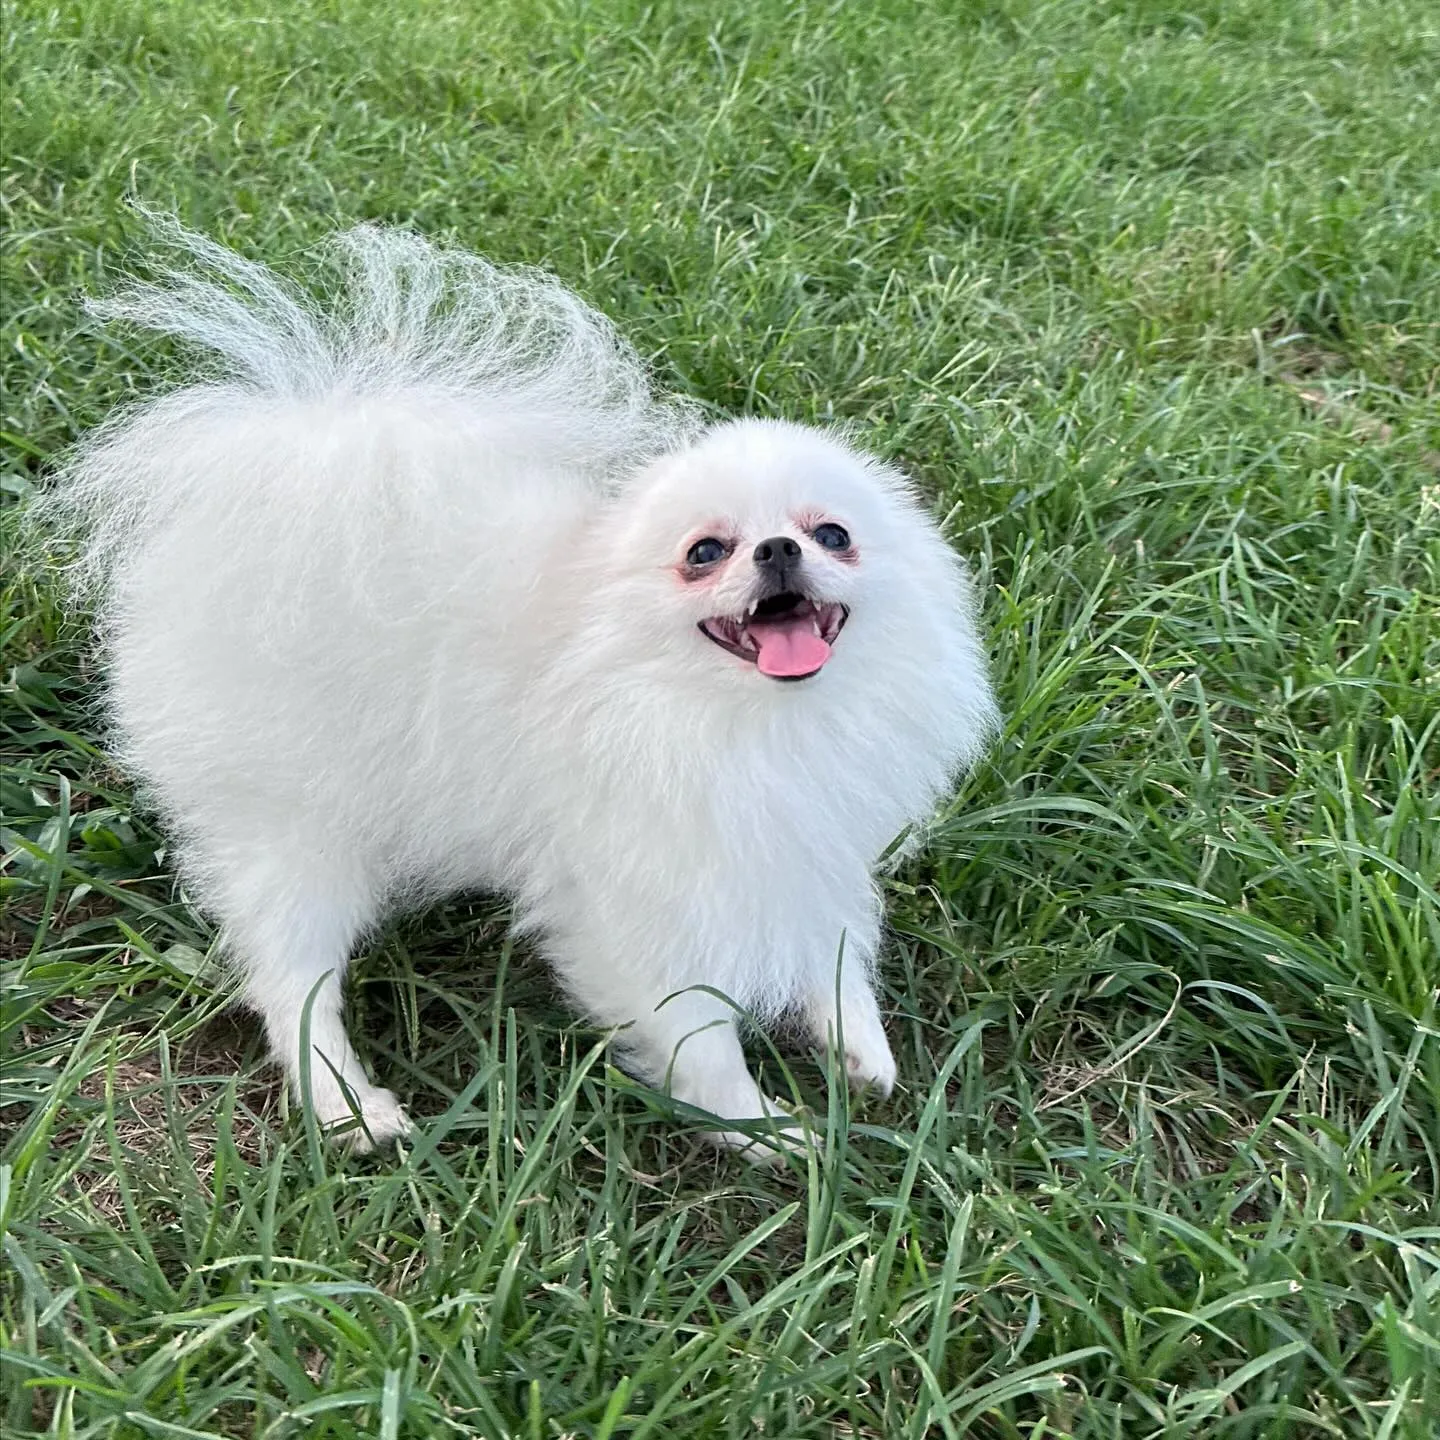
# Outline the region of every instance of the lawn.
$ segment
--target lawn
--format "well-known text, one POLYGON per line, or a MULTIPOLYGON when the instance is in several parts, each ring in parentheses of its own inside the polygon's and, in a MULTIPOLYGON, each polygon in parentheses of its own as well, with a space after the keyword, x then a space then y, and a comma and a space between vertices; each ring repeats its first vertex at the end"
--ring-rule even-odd
POLYGON ((1434 0, 716 1, 28 0, 3 7, 3 578, 4 1043, 0 1421, 7 1436, 528 1437, 1361 1437, 1432 1440, 1440 1406, 1440 52, 1434 0), (711 1152, 694 1125, 615 1071, 486 895, 397 921, 356 964, 352 1033, 424 1125, 400 1160, 331 1152, 276 1090, 252 1024, 216 999, 212 931, 168 879, 164 841, 104 755, 85 629, 17 523, 20 504, 79 430, 172 372, 174 353, 138 334, 95 329, 79 304, 145 254, 132 193, 302 278, 329 230, 377 217, 555 272, 617 318, 665 381, 721 411, 842 420, 913 473, 979 577, 1006 725, 1001 741, 886 884, 894 928, 883 998, 902 1078, 892 1100, 856 1102, 793 1040, 754 1047, 770 1087, 808 1105, 826 1145, 773 1170, 711 1152))

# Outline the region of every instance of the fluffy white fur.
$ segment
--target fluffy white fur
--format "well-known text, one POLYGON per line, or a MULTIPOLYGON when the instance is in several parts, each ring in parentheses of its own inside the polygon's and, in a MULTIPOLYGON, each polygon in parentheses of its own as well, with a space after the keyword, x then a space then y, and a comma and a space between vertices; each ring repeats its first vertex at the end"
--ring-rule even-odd
POLYGON ((278 1059, 300 1077, 302 1009, 313 990, 311 1096, 320 1121, 384 1141, 409 1123, 392 1093, 372 1084, 343 1030, 341 980, 356 940, 394 906, 472 886, 504 891, 580 1008, 617 1034, 627 1065, 680 1099, 729 1121, 770 1114, 743 1059, 732 1002, 762 1019, 794 1010, 822 1042, 841 1029, 851 1078, 888 1092, 896 1073, 871 985, 882 919, 871 867, 905 825, 923 817, 991 731, 994 712, 964 570, 897 474, 828 433, 752 419, 701 429, 686 406, 653 397, 642 365, 604 319, 551 279, 435 248, 408 233, 362 227, 339 239, 349 279, 333 305, 317 307, 230 251, 170 226, 187 265, 102 307, 216 353, 219 371, 114 418, 80 448, 43 508, 85 535, 79 577, 99 606, 116 751, 166 818, 190 892, 215 916, 278 1059), (806 593, 850 610, 828 664, 810 680, 778 681, 714 643, 696 627, 710 615, 742 616, 757 592, 756 542, 783 535, 798 541, 806 593), (721 529, 734 552, 701 578, 685 570, 687 547, 721 529), (839 559, 813 538, 817 517, 849 530, 854 554, 839 559))

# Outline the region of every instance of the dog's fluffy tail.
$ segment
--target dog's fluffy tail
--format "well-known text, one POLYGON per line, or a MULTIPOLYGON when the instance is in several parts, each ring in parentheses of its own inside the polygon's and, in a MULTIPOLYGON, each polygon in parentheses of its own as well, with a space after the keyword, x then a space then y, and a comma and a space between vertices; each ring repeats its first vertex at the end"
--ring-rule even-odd
POLYGON ((180 388, 124 410, 80 444, 34 509, 40 527, 79 540, 74 577, 79 591, 101 599, 113 588, 118 569, 179 513, 243 530, 247 506, 283 513, 298 544, 321 535, 365 549, 397 511, 418 512, 436 523, 487 498, 473 493, 492 477, 566 471, 599 487, 681 442, 694 429, 694 413, 678 401, 655 397, 644 365, 606 319, 553 279, 533 270, 502 268, 462 251, 441 249, 404 230, 362 226, 336 237, 330 248, 344 281, 327 303, 312 301, 265 269, 163 217, 150 216, 157 237, 181 259, 152 283, 138 283, 91 308, 104 318, 125 319, 211 353, 212 364, 180 388))

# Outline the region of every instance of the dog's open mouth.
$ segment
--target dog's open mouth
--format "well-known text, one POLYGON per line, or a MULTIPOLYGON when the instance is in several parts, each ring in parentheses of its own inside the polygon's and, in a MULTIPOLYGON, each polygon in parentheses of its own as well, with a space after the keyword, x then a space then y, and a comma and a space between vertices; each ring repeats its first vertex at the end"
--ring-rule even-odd
POLYGON ((777 679, 798 680, 816 674, 830 659, 832 647, 848 617, 847 607, 837 603, 817 603, 798 593, 786 591, 757 602, 743 618, 715 617, 700 622, 699 629, 717 645, 744 660, 755 664, 761 673, 777 679))

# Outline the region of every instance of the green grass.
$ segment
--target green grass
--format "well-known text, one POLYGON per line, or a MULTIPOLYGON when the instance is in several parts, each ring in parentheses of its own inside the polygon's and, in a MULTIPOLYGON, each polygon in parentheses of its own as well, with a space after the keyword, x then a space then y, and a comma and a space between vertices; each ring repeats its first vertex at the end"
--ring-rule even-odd
POLYGON ((249 1021, 221 1014, 205 967, 214 936, 167 880, 163 841, 99 751, 82 624, 61 617, 56 579, 20 553, 11 502, 3 616, 5 974, 3 1420, 6 1436, 431 1436, 1321 1437, 1431 1440, 1440 1404, 1440 25, 1432 0, 1059 0, 665 3, 37 0, 4 10, 4 498, 22 500, 62 445, 171 365, 163 348, 84 323, 78 297, 107 285, 144 241, 128 192, 286 268, 337 225, 378 216, 556 272, 618 318, 666 379, 720 409, 846 420, 919 477, 982 580, 1007 733, 888 888, 896 936, 885 982, 900 1093, 855 1109, 811 1056, 756 1049, 776 1089, 793 1082, 829 1137, 825 1152, 772 1172, 712 1154, 685 1120, 611 1070, 530 954, 505 948, 503 907, 481 896, 398 922, 357 966, 352 1019, 362 1048, 426 1123, 400 1164, 333 1154, 277 1096, 249 1021))

